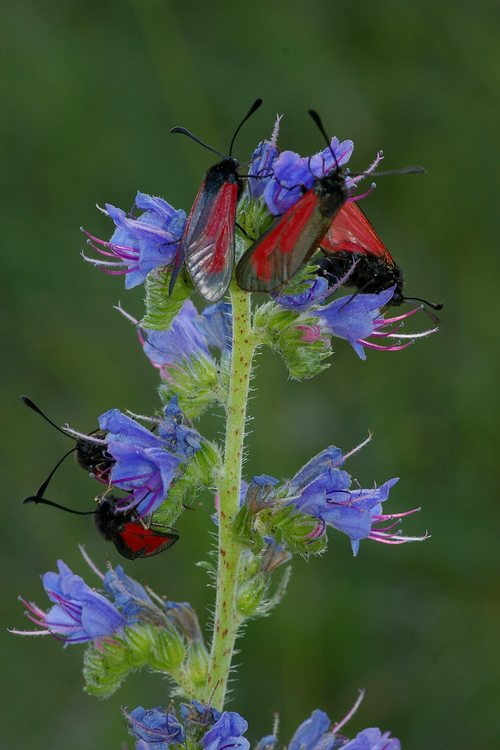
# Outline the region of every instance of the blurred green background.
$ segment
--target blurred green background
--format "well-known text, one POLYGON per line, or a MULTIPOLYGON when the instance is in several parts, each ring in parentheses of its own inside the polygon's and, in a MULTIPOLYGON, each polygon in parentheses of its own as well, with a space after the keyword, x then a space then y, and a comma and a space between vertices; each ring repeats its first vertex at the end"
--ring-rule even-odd
MULTIPOLYGON (((37 487, 68 443, 18 402, 23 391, 39 402, 56 421, 91 431, 99 414, 114 405, 144 414, 156 408, 156 374, 141 354, 132 329, 111 307, 120 299, 133 314, 142 314, 141 290, 125 293, 122 279, 108 278, 80 261, 80 225, 107 237, 111 226, 93 207, 106 201, 128 209, 138 188, 188 209, 212 157, 193 143, 168 136, 168 128, 181 123, 224 151, 239 119, 257 95, 265 102, 238 138, 237 153, 243 161, 257 141, 270 133, 276 112, 284 113, 281 145, 309 154, 324 145, 305 110, 318 108, 329 131, 356 140, 354 168, 363 168, 382 146, 387 168, 417 163, 427 166, 427 176, 385 178, 363 206, 404 269, 408 292, 445 302, 440 333, 398 355, 370 353, 365 364, 341 341, 331 369, 304 385, 288 382, 284 365, 269 353, 259 356, 246 472, 288 476, 328 443, 349 449, 373 430, 375 439, 349 466, 361 483, 402 477, 390 500, 394 512, 421 504, 424 511, 404 524, 408 533, 433 532, 430 542, 393 549, 366 541, 354 561, 346 537, 332 534, 327 556, 307 564, 297 559, 287 599, 270 619, 249 624, 241 648, 232 706, 249 719, 251 739, 270 731, 273 710, 280 712, 282 743, 315 706, 340 719, 363 686, 366 700, 348 729, 352 733, 371 724, 391 729, 408 750, 494 746, 494 524, 499 488, 492 480, 495 378, 492 351, 497 338, 493 304, 498 296, 498 250, 493 239, 498 179, 498 15, 494 3, 404 1, 340 3, 333 0, 241 3, 161 0, 19 1, 3 8, 1 28, 2 323, 4 332, 2 405, 4 626, 25 626, 18 593, 45 606, 39 578, 60 556, 78 572, 87 575, 76 545, 82 541, 96 562, 121 562, 87 520, 19 503, 37 487)), ((9 721, 2 727, 2 745, 11 748, 117 748, 126 737, 119 706, 167 704, 166 685, 159 677, 140 673, 106 704, 82 694, 81 647, 63 649, 55 640, 21 639, 2 633, 2 671, 9 721)), ((182 542, 163 557, 126 565, 126 570, 172 599, 192 601, 205 623, 213 595, 204 572, 193 565, 209 553, 209 504, 182 518, 182 542)), ((70 463, 61 470, 53 489, 58 499, 79 508, 88 507, 96 486, 70 463)), ((203 421, 210 434, 220 433, 221 422, 216 414, 203 421)))

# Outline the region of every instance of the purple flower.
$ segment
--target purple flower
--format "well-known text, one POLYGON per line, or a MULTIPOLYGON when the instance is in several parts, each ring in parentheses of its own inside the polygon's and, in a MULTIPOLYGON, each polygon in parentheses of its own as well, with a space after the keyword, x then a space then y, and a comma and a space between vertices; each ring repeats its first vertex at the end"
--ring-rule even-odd
POLYGON ((400 750, 401 746, 398 738, 390 738, 390 732, 386 732, 382 734, 378 728, 368 728, 358 733, 357 736, 346 744, 342 746, 342 750, 400 750))
POLYGON ((251 197, 254 201, 258 200, 262 196, 267 185, 273 177, 272 169, 275 162, 279 155, 279 150, 276 145, 279 131, 281 116, 277 116, 270 141, 266 140, 260 142, 252 154, 250 163, 248 185, 249 190, 251 197))
POLYGON ((288 746, 288 750, 333 750, 333 748, 341 747, 342 743, 329 731, 331 723, 329 718, 326 713, 318 709, 313 711, 310 718, 304 721, 298 728, 288 746))
POLYGON ((223 750, 228 747, 238 750, 249 750, 250 744, 248 740, 242 736, 248 727, 248 723, 238 713, 231 711, 224 711, 216 723, 202 738, 202 747, 206 750, 223 750))
POLYGON ((232 331, 231 316, 231 306, 227 303, 221 302, 207 307, 202 314, 198 314, 195 305, 188 299, 184 304, 172 323, 169 329, 163 331, 147 330, 141 331, 141 340, 145 354, 160 371, 161 376, 167 381, 170 377, 169 368, 187 365, 191 359, 204 359, 213 362, 210 350, 215 350, 216 356, 222 356, 230 352, 232 331))
POLYGON ((388 499, 390 489, 398 482, 397 478, 390 479, 380 486, 369 489, 351 489, 352 480, 348 473, 338 467, 351 455, 362 447, 365 442, 349 454, 343 454, 339 449, 332 446, 316 456, 297 473, 286 487, 286 495, 289 499, 289 503, 302 513, 318 518, 318 527, 315 534, 316 538, 325 532, 326 526, 331 526, 349 536, 354 556, 358 553, 360 540, 367 538, 389 544, 400 544, 411 541, 419 541, 428 537, 414 537, 402 536, 395 529, 401 518, 414 513, 417 509, 397 514, 382 514, 382 503, 388 499), (379 526, 389 521, 388 525, 379 526))
POLYGON ((213 707, 205 705, 193 699, 189 704, 185 703, 181 704, 180 709, 181 716, 184 720, 187 734, 197 734, 200 728, 214 725, 221 718, 221 712, 213 707))
POLYGON ((349 140, 341 142, 335 137, 331 141, 330 147, 310 157, 302 157, 298 154, 291 151, 285 151, 281 153, 274 163, 273 168, 274 177, 267 184, 264 191, 264 199, 272 214, 277 215, 284 213, 297 202, 305 190, 310 189, 316 179, 326 175, 338 166, 342 166, 349 161, 354 147, 353 142, 349 140), (334 152, 336 159, 336 164, 332 152, 334 152))
MULTIPOLYGON (((329 717, 323 711, 317 710, 313 711, 310 718, 305 721, 300 725, 288 746, 288 750, 335 750, 339 748, 343 750, 400 750, 399 740, 390 737, 389 731, 383 734, 376 728, 368 728, 359 733, 354 739, 349 741, 345 736, 339 734, 339 730, 350 720, 357 710, 363 698, 364 690, 360 694, 354 705, 341 721, 332 726, 329 717)), ((263 747, 260 740, 259 747, 263 747)))
POLYGON ((128 723, 130 734, 145 743, 145 747, 152 750, 166 750, 171 744, 182 744, 185 740, 185 735, 183 727, 178 721, 174 713, 170 712, 165 712, 161 707, 157 707, 150 709, 144 709, 141 705, 133 710, 130 714, 124 711, 124 715, 128 723))
POLYGON ((126 288, 132 288, 144 282, 146 276, 154 268, 170 264, 175 256, 176 250, 184 229, 186 216, 184 211, 175 209, 162 199, 138 192, 135 201, 135 206, 143 212, 137 218, 127 214, 122 210, 107 203, 104 212, 114 221, 116 228, 109 243, 95 237, 86 232, 90 246, 98 253, 117 260, 105 261, 83 257, 109 274, 116 275, 126 274, 126 288))
POLYGON ((304 288, 297 294, 275 296, 275 301, 282 307, 318 318, 318 324, 300 324, 296 327, 302 331, 304 341, 312 343, 326 334, 347 340, 361 359, 366 359, 364 347, 381 351, 400 351, 413 344, 415 340, 436 332, 438 328, 428 329, 419 333, 405 334, 398 330, 405 320, 421 310, 421 305, 401 315, 385 318, 381 311, 393 297, 396 286, 392 286, 377 294, 368 294, 358 293, 338 298, 330 302, 325 302, 338 289, 337 285, 329 288, 325 278, 320 277, 306 283, 304 288), (390 340, 389 345, 383 345, 367 340, 371 337, 378 341, 382 339, 390 340))
POLYGON ((28 609, 27 617, 43 629, 30 632, 11 631, 18 634, 40 635, 51 634, 67 643, 78 643, 98 640, 122 633, 126 622, 121 613, 103 596, 88 586, 80 576, 75 575, 65 563, 58 560, 58 573, 50 572, 43 575, 43 586, 54 605, 47 613, 35 604, 22 600, 28 609))
POLYGON ((165 441, 169 450, 184 461, 189 460, 201 448, 201 436, 195 429, 187 426, 183 423, 184 416, 178 405, 178 397, 174 396, 164 410, 165 417, 158 424, 158 436, 165 441))
MULTIPOLYGON (((186 455, 170 453, 171 444, 171 436, 166 440, 150 431, 130 417, 123 414, 117 409, 112 409, 99 417, 99 427, 107 432, 108 450, 115 460, 111 473, 111 483, 115 486, 131 493, 131 497, 121 509, 126 510, 134 506, 141 517, 154 512, 166 499, 170 485, 179 472, 180 466, 186 455)), ((163 434, 168 431, 163 426, 163 434)))

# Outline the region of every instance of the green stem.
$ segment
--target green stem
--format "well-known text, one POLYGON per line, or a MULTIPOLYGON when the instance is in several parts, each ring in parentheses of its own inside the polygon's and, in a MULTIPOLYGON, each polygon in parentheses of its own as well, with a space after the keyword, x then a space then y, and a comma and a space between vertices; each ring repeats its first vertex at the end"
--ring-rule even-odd
POLYGON ((247 403, 253 356, 256 344, 251 329, 250 314, 250 295, 234 287, 231 291, 233 315, 233 341, 231 373, 227 409, 226 436, 224 463, 219 484, 219 533, 217 587, 214 626, 208 673, 206 700, 219 709, 223 709, 236 638, 242 618, 236 611, 235 598, 242 547, 234 541, 232 533, 232 522, 239 509, 239 501, 247 403))

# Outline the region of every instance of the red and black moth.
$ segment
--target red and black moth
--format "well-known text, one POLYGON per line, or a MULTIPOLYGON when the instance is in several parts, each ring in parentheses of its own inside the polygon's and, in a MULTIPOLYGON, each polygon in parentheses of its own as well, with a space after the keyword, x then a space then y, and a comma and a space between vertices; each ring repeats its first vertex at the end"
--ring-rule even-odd
MULTIPOLYGON (((284 213, 276 218, 269 228, 244 254, 240 260, 236 269, 236 279, 239 287, 247 291, 273 291, 286 284, 317 249, 320 242, 349 196, 345 181, 345 173, 338 165, 334 152, 331 151, 337 167, 326 175, 315 180, 313 186, 302 195, 297 202, 284 213)), ((330 146, 330 142, 317 113, 312 110, 308 111, 330 146)))
POLYGON ((143 519, 138 518, 134 510, 124 511, 119 510, 119 499, 111 496, 102 496, 95 498, 98 502, 97 508, 93 511, 78 511, 46 499, 38 494, 27 498, 22 503, 44 504, 78 515, 93 515, 96 528, 104 539, 112 542, 119 553, 124 557, 130 560, 151 557, 168 549, 178 541, 179 535, 166 527, 158 524, 146 525, 143 519))
POLYGON ((92 511, 78 511, 47 499, 43 496, 57 469, 71 453, 75 453, 78 464, 100 482, 109 484, 111 469, 114 463, 113 457, 108 453, 103 431, 97 430, 87 435, 73 435, 71 431, 57 426, 28 396, 21 396, 22 401, 30 408, 41 416, 52 426, 66 436, 75 440, 75 446, 64 454, 34 495, 26 498, 23 502, 48 505, 78 515, 93 515, 95 526, 104 539, 112 541, 119 553, 129 560, 150 557, 168 549, 179 539, 179 535, 161 524, 147 524, 137 514, 133 508, 124 510, 119 507, 126 505, 126 495, 123 499, 106 494, 96 497, 97 507, 92 511))
MULTIPOLYGON (((222 160, 208 170, 198 192, 186 222, 185 228, 174 261, 169 289, 171 293, 184 261, 194 285, 203 298, 209 302, 218 302, 225 294, 231 281, 234 264, 236 216, 237 204, 243 188, 243 181, 238 173, 239 163, 232 155, 232 149, 237 135, 243 124, 262 105, 262 99, 257 99, 240 123, 234 134, 230 145, 229 156, 223 156, 222 160)), ((219 153, 182 127, 174 127, 170 132, 186 135, 210 150, 219 153)))
POLYGON ((395 286, 394 294, 388 305, 397 306, 408 300, 418 300, 437 310, 442 308, 441 304, 432 303, 417 297, 407 297, 403 295, 403 277, 401 269, 396 263, 388 249, 358 204, 353 201, 348 201, 341 208, 327 232, 320 242, 320 247, 326 256, 319 263, 319 274, 336 283, 340 277, 344 279, 343 284, 356 287, 359 292, 368 293, 378 293, 390 287, 395 286))

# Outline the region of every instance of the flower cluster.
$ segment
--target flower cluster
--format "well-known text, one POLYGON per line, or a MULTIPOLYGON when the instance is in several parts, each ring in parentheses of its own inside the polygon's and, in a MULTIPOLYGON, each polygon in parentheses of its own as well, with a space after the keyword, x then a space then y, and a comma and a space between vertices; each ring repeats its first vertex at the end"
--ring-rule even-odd
MULTIPOLYGON (((181 721, 179 721, 172 707, 165 711, 160 706, 150 709, 144 709, 141 705, 130 712, 124 711, 130 734, 137 739, 136 750, 166 750, 172 746, 177 747, 184 744, 187 738, 196 739, 196 746, 204 750, 222 750, 229 747, 238 750, 249 750, 250 743, 244 735, 248 728, 248 723, 241 715, 233 711, 219 712, 212 707, 194 701, 189 704, 180 704, 181 721)), ((351 740, 339 732, 353 715, 362 699, 362 694, 354 707, 341 721, 333 725, 326 713, 320 710, 313 711, 310 717, 299 726, 287 746, 288 750, 378 750, 400 750, 399 739, 391 738, 389 732, 382 733, 378 728, 368 728, 361 731, 351 740)), ((272 750, 278 747, 278 739, 275 734, 264 736, 256 745, 256 750, 272 750)))
MULTIPOLYGON (((259 142, 251 157, 248 174, 240 174, 237 160, 228 156, 209 170, 189 216, 163 199, 138 192, 130 214, 108 203, 103 211, 115 227, 109 242, 84 232, 98 258, 83 257, 110 275, 124 275, 126 289, 145 284, 146 313, 139 321, 118 305, 117 309, 135 326, 142 350, 159 375, 162 412, 150 418, 111 408, 99 417, 99 429, 88 435, 65 428, 61 430, 75 439, 77 461, 108 489, 100 497, 94 518, 100 531, 130 560, 166 551, 179 535, 156 531, 175 522, 184 507, 193 508, 199 489, 215 489, 219 543, 217 572, 210 562, 202 562, 218 582, 210 650, 206 646, 197 616, 190 604, 162 598, 115 566, 102 573, 81 550, 100 583, 94 589, 60 560, 57 571, 44 574, 43 585, 51 606, 46 610, 23 599, 27 616, 38 629, 12 632, 28 635, 51 635, 67 644, 85 643, 84 668, 85 690, 99 697, 110 697, 129 673, 142 667, 162 674, 174 683, 174 695, 186 701, 178 706, 126 709, 123 716, 138 750, 210 750, 249 750, 248 723, 238 712, 223 710, 235 641, 242 626, 252 618, 266 615, 282 600, 289 580, 293 555, 307 557, 326 550, 328 526, 348 536, 355 556, 364 538, 393 545, 428 538, 402 535, 397 526, 417 509, 388 514, 384 509, 397 477, 363 489, 344 468, 346 461, 369 440, 347 453, 331 445, 312 458, 287 482, 262 474, 245 483, 241 477, 247 405, 254 353, 264 345, 281 355, 292 378, 307 379, 327 368, 335 337, 347 341, 362 360, 368 350, 397 352, 437 329, 403 334, 402 327, 421 307, 394 316, 387 309, 404 301, 400 268, 382 277, 371 274, 370 263, 354 281, 353 270, 362 261, 348 254, 324 276, 314 257, 315 245, 324 243, 338 212, 353 208, 357 184, 375 169, 383 155, 380 151, 366 172, 353 176, 346 167, 354 150, 353 141, 326 137, 327 147, 309 157, 278 148, 279 116, 270 139, 259 142), (227 414, 225 447, 209 442, 191 423, 213 405, 227 414), (255 259, 254 239, 265 255, 281 254, 276 271, 259 286, 245 277, 255 259), (262 304, 252 305, 246 289, 273 289, 262 304), (220 300, 200 311, 191 298, 196 288, 206 300, 220 300), (208 288, 223 266, 224 287, 208 288), (339 297, 338 291, 350 282, 358 291, 339 297), (288 252, 292 262, 287 273, 279 264, 288 252), (272 246, 276 235, 288 235, 285 243, 272 246), (232 303, 221 299, 229 287, 232 303), (180 273, 185 259, 189 273, 180 273)), ((351 739, 340 732, 360 704, 361 697, 346 717, 334 725, 323 711, 317 710, 296 729, 287 750, 400 750, 399 741, 376 728, 366 728, 351 739)), ((257 750, 276 750, 277 727, 255 745, 257 750)), ((42 497, 54 471, 31 500, 58 506, 42 497)), ((261 105, 257 99, 249 114, 261 105)))
POLYGON ((143 283, 148 273, 155 268, 169 265, 173 260, 184 229, 186 217, 184 210, 175 210, 166 200, 138 192, 135 199, 135 207, 143 212, 137 217, 107 203, 103 213, 111 218, 116 228, 109 242, 101 240, 85 231, 90 246, 99 254, 116 259, 107 261, 89 258, 83 254, 84 259, 111 275, 125 275, 126 288, 129 289, 143 283))

